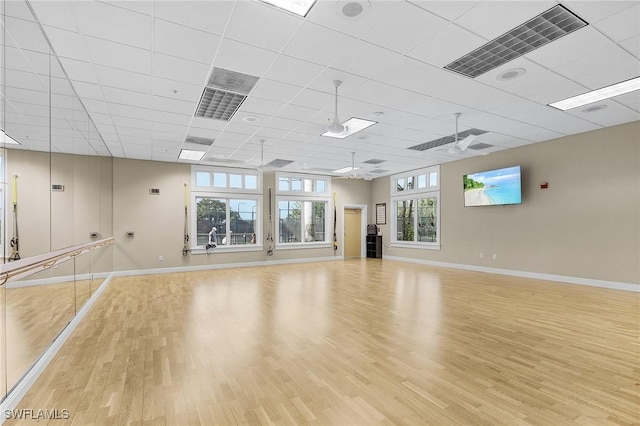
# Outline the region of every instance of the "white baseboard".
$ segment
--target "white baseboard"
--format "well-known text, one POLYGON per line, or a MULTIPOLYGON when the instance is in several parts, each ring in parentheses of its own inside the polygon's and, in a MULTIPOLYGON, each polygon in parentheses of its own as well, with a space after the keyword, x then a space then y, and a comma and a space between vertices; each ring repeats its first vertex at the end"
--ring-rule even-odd
POLYGON ((640 285, 636 284, 593 279, 541 273, 494 268, 471 265, 432 261, 421 259, 409 258, 393 256, 383 256, 384 259, 436 266, 467 270, 481 272, 544 280, 565 283, 606 288, 611 289, 635 292, 640 292, 640 285))
POLYGON ((8 394, 5 400, 0 403, 0 424, 4 423, 6 411, 15 409, 20 401, 28 391, 73 332, 83 319, 110 283, 113 274, 108 274, 105 280, 96 290, 62 331, 34 364, 8 394))
POLYGON ((319 262, 337 260, 344 260, 343 256, 326 256, 326 257, 291 259, 268 261, 245 262, 188 266, 160 268, 137 270, 123 270, 113 272, 113 276, 118 277, 145 275, 198 271, 237 268, 276 265, 319 262))

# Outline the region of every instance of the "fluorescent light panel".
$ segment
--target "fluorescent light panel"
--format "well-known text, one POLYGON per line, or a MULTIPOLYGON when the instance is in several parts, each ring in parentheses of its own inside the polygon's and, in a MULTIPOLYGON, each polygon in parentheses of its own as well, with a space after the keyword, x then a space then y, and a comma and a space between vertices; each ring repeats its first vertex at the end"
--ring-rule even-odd
POLYGON ((203 157, 205 153, 205 151, 193 150, 185 149, 181 149, 180 153, 178 158, 182 160, 200 161, 203 157))
POLYGON ((305 17, 311 8, 315 3, 316 0, 261 0, 264 2, 293 13, 302 17, 305 17))
POLYGON ((548 104, 550 106, 564 111, 566 110, 575 108, 606 99, 628 93, 633 91, 640 90, 640 76, 632 79, 621 82, 572 97, 563 100, 548 104))
POLYGON ((350 167, 345 167, 341 169, 335 170, 334 169, 333 173, 338 173, 340 174, 358 170, 360 169, 359 167, 355 167, 355 168, 348 166, 350 167))
POLYGON ((358 132, 367 128, 377 123, 378 122, 357 118, 352 118, 342 123, 345 129, 342 133, 335 133, 328 131, 321 135, 324 136, 342 139, 347 137, 358 132))
POLYGON ((8 135, 7 135, 3 129, 0 129, 1 136, 0 136, 2 143, 3 147, 5 145, 20 145, 20 143, 18 142, 8 135))

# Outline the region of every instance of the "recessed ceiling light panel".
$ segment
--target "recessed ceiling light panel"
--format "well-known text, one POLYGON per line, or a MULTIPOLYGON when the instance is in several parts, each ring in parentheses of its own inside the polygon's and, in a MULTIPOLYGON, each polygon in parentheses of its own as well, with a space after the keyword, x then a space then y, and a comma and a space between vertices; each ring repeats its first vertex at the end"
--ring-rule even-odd
POLYGON ((206 151, 191 150, 185 149, 181 149, 180 153, 178 158, 181 160, 196 161, 200 161, 204 155, 206 151))
POLYGON ((345 128, 342 132, 338 133, 334 133, 329 130, 321 135, 324 136, 342 139, 354 134, 367 128, 377 123, 378 122, 357 118, 354 117, 340 124, 345 128))
POLYGON ((266 3, 272 5, 279 8, 290 12, 302 17, 306 16, 315 3, 316 0, 260 0, 266 3))
POLYGON ((3 129, 0 129, 0 142, 2 146, 9 145, 20 145, 20 143, 13 139, 11 136, 7 135, 3 129))
POLYGON ((566 99, 549 104, 549 106, 562 110, 566 110, 576 108, 585 105, 631 92, 640 90, 640 76, 632 79, 621 82, 566 99))

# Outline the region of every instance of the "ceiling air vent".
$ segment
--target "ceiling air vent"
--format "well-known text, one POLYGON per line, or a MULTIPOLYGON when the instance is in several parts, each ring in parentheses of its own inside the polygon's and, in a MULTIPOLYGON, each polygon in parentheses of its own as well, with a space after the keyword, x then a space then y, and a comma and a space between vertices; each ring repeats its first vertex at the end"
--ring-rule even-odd
POLYGON ((265 167, 276 168, 280 168, 285 166, 293 162, 292 160, 276 159, 272 161, 265 165, 265 167))
POLYGON ((371 159, 363 162, 363 163, 368 164, 379 164, 384 162, 387 160, 377 159, 371 159))
POLYGON ((258 77, 232 71, 220 68, 214 68, 205 87, 195 113, 195 117, 201 117, 229 121, 240 107, 246 96, 252 89, 258 80, 258 77))
MULTIPOLYGON (((455 142, 455 134, 447 136, 441 138, 407 148, 418 151, 423 151, 427 150, 451 143, 455 142)), ((487 131, 473 128, 458 133, 458 141, 463 139, 470 135, 480 135, 488 132, 487 131)))
POLYGON ((187 136, 185 140, 185 143, 189 143, 193 144, 206 146, 210 146, 214 143, 214 139, 198 137, 191 136, 187 136))
POLYGON ((561 5, 557 5, 475 50, 443 67, 468 77, 474 78, 561 37, 587 25, 587 22, 583 20, 561 5))
POLYGON ((378 169, 374 169, 370 171, 370 173, 379 174, 388 172, 388 170, 378 169))

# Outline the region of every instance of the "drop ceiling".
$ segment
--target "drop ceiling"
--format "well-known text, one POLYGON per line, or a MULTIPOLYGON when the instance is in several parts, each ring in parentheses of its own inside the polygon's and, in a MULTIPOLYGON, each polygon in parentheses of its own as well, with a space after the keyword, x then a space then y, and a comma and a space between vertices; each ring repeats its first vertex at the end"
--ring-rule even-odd
MULTIPOLYGON (((640 1, 379 1, 361 2, 364 14, 351 19, 340 13, 348 1, 318 1, 304 19, 259 1, 162 1, 33 1, 29 2, 72 84, 113 157, 176 162, 181 149, 207 149, 202 163, 254 167, 260 163, 260 140, 264 140, 264 164, 284 159, 282 170, 311 173, 351 166, 351 152, 356 152, 356 166, 376 177, 594 130, 640 119, 640 92, 635 92, 597 103, 607 107, 585 112, 586 107, 562 112, 546 104, 640 75, 640 1), (559 4, 589 24, 472 79, 444 68, 448 65, 559 4), (256 83, 230 119, 212 119, 195 115, 214 67, 257 77, 256 83), (460 111, 459 132, 475 129, 486 131, 475 138, 476 148, 454 155, 442 149, 419 151, 408 148, 453 135, 456 113, 460 111), (354 116, 378 123, 342 140, 322 136, 334 116, 334 80, 340 80, 338 114, 342 122, 354 116), (210 146, 192 143, 200 138, 214 141, 210 146)), ((47 47, 34 42, 16 46, 26 60, 34 62, 47 47)), ((7 19, 30 21, 25 15, 6 8, 7 19)), ((40 149, 44 146, 20 140, 23 149, 40 149)), ((23 81, 15 77, 11 84, 32 85, 26 72, 23 81)), ((37 107, 38 99, 24 99, 24 108, 37 107)), ((10 54, 4 66, 12 70, 10 54)))

